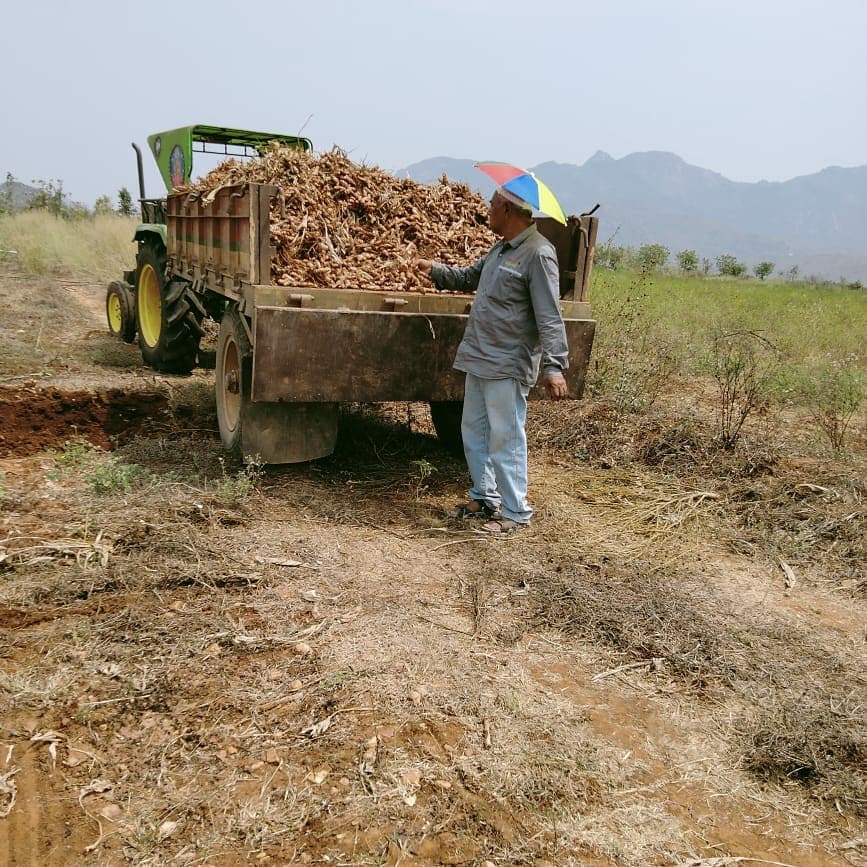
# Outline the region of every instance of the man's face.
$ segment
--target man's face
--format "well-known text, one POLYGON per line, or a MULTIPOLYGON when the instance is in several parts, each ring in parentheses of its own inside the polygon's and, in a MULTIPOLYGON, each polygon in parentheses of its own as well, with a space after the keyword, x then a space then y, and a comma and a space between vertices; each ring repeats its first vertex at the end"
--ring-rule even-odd
POLYGON ((488 217, 491 230, 498 235, 502 235, 503 228, 506 215, 505 211, 506 201, 495 191, 489 203, 488 217))

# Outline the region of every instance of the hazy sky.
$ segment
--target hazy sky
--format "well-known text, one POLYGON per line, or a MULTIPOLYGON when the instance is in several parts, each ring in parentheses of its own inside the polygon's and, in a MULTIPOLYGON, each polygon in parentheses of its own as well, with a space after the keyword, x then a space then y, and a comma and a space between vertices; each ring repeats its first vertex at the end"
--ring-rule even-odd
MULTIPOLYGON (((126 3, 121 0, 7 2, 0 14, 0 79, 3 83, 0 122, 0 180, 8 170, 20 180, 61 179, 72 198, 88 203, 125 185, 138 196, 132 140, 144 146, 147 134, 196 122, 307 135, 319 151, 337 144, 359 159, 394 170, 432 156, 501 160, 527 166, 550 160, 581 164, 600 148, 618 158, 635 151, 665 150, 738 181, 783 180, 834 165, 867 165, 867 0, 594 0, 537 0, 530 2, 475 0, 340 0, 126 3)), ((148 194, 163 194, 149 153, 145 152, 148 194)))

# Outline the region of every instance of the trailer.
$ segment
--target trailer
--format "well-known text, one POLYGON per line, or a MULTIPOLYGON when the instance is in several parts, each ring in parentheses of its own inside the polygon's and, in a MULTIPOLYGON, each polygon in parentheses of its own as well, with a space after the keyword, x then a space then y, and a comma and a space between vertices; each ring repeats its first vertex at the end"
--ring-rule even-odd
MULTIPOLYGON (((215 395, 220 435, 225 448, 272 463, 303 462, 331 454, 336 442, 339 404, 346 402, 428 401, 437 435, 447 446, 458 446, 464 377, 451 366, 473 302, 473 295, 281 286, 271 282, 270 213, 279 198, 277 187, 247 182, 210 192, 172 192, 163 200, 147 200, 142 192, 144 222, 137 230, 137 267, 109 287, 107 301, 109 328, 128 341, 134 327, 145 363, 157 369, 185 373, 195 365, 205 318, 219 321, 215 371, 215 395)), ((570 352, 570 366, 565 372, 570 399, 582 396, 595 327, 588 298, 598 219, 591 214, 569 218, 565 226, 547 217, 536 220, 540 230, 556 247, 561 270, 561 301, 570 352)), ((530 398, 543 396, 543 388, 536 387, 530 398)), ((238 141, 243 131, 230 131, 238 141)))

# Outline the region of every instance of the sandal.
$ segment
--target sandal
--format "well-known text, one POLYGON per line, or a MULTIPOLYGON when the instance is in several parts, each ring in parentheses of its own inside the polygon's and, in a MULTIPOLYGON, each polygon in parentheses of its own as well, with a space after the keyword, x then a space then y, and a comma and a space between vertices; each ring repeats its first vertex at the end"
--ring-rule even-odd
POLYGON ((462 503, 446 511, 447 517, 454 519, 482 518, 489 519, 496 515, 496 510, 489 506, 484 501, 476 500, 469 500, 468 502, 462 503))
POLYGON ((517 522, 508 518, 500 517, 491 520, 482 525, 480 531, 495 535, 506 535, 528 527, 528 523, 517 522))

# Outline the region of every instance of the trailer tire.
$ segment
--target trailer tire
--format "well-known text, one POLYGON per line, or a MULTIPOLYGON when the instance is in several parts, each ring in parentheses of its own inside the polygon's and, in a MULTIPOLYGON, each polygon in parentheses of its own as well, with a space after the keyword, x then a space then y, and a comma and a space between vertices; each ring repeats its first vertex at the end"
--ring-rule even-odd
POLYGON ((127 343, 133 343, 135 339, 136 327, 135 297, 131 286, 120 281, 114 281, 109 284, 106 293, 106 314, 109 330, 112 334, 127 343))
POLYGON ((160 371, 183 374, 189 374, 195 365, 200 340, 202 333, 200 311, 188 300, 187 293, 192 291, 187 281, 175 279, 166 282, 166 256, 164 248, 155 241, 146 240, 141 243, 138 256, 137 279, 135 304, 139 346, 145 363, 160 371))
POLYGON ((220 325, 216 354, 215 377, 215 389, 218 424, 222 443, 227 451, 240 453, 243 430, 243 423, 249 402, 252 377, 252 346, 241 314, 234 305, 224 313, 220 325))
POLYGON ((463 407, 463 401, 430 401, 430 407, 432 421, 439 441, 446 450, 457 456, 464 456, 461 428, 461 422, 463 407))

